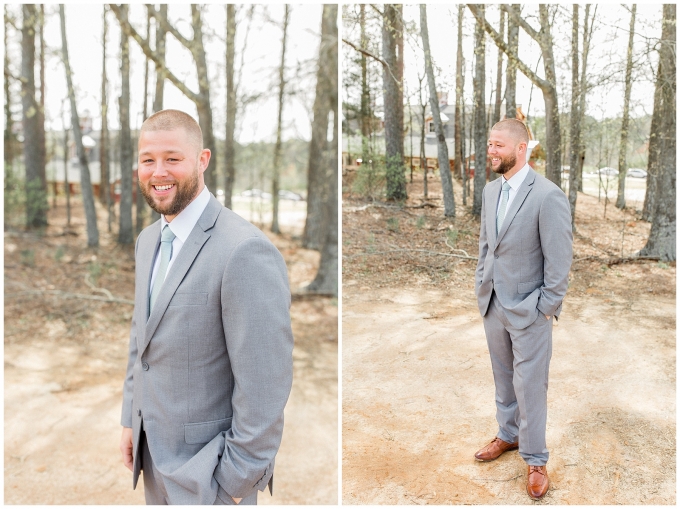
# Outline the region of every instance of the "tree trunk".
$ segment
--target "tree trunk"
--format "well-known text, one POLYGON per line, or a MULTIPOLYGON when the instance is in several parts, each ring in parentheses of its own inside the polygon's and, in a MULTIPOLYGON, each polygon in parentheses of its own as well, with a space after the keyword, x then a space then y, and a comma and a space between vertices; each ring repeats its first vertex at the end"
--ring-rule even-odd
POLYGON ((26 201, 26 223, 29 228, 47 226, 47 212, 49 208, 46 192, 44 151, 40 148, 44 141, 44 125, 41 126, 40 106, 36 99, 35 78, 34 74, 35 62, 35 44, 36 28, 38 24, 38 14, 35 5, 23 4, 22 42, 22 60, 21 71, 23 124, 24 138, 25 185, 26 201))
POLYGON ((285 83, 285 61, 287 34, 289 19, 289 5, 286 4, 284 14, 281 59, 279 70, 279 84, 278 105, 277 132, 276 141, 274 149, 274 156, 272 182, 272 205, 273 207, 271 231, 277 234, 281 233, 278 220, 279 202, 279 183, 281 159, 281 148, 282 118, 284 103, 285 83))
POLYGON ((425 70, 427 75, 430 95, 430 104, 438 142, 438 156, 440 175, 444 201, 445 217, 455 217, 455 206, 448 153, 443 126, 441 119, 432 63, 431 58, 427 20, 426 5, 420 4, 420 25, 425 57, 425 70))
POLYGON ((423 171, 423 176, 424 198, 428 198, 428 173, 427 160, 425 150, 425 128, 426 108, 427 104, 423 99, 423 81, 425 76, 418 75, 419 83, 419 104, 421 108, 420 129, 420 165, 423 171))
MULTIPOLYGON (((366 54, 360 52, 361 76, 361 91, 360 118, 362 141, 362 163, 367 164, 369 157, 369 141, 371 134, 370 99, 370 91, 368 81, 366 54)), ((360 27, 360 48, 365 51, 368 50, 368 40, 365 30, 365 4, 360 4, 360 13, 359 17, 360 27)))
MULTIPOLYGON (((502 95, 501 97, 502 85, 503 53, 499 48, 498 53, 497 69, 496 90, 496 97, 494 113, 494 118, 490 124, 491 126, 500 121, 501 117, 500 110, 501 112, 502 95)), ((504 39, 505 19, 505 12, 501 8, 500 13, 499 30, 501 39, 504 39)), ((492 172, 492 175, 498 175, 492 172)))
MULTIPOLYGON (((509 59, 506 69, 506 84, 505 99, 506 103, 505 118, 516 118, 517 111, 516 98, 516 78, 517 68, 513 60, 509 59)), ((508 50, 514 54, 518 54, 518 48, 519 26, 515 20, 510 16, 508 16, 507 25, 508 23, 508 50)), ((520 8, 520 4, 514 4, 513 8, 519 12, 520 8)))
MULTIPOLYGON (((325 212, 324 216, 326 221, 322 228, 325 234, 321 254, 320 264, 316 277, 306 289, 308 293, 331 295, 337 297, 338 293, 338 171, 338 122, 339 114, 337 106, 337 98, 338 81, 337 72, 331 75, 330 85, 332 92, 331 100, 333 115, 333 136, 332 145, 328 155, 326 164, 327 170, 326 177, 330 183, 327 196, 324 203, 325 212)), ((332 63, 337 66, 337 42, 333 47, 332 63)), ((328 7, 333 7, 333 19, 337 20, 337 5, 328 7)), ((337 35, 337 24, 334 30, 337 35)))
POLYGON ((99 243, 99 234, 97 226, 97 220, 88 162, 82 141, 82 135, 79 123, 79 116, 77 111, 75 94, 68 54, 66 34, 64 5, 62 3, 59 7, 61 28, 63 59, 66 77, 71 110, 72 126, 74 137, 81 168, 81 188, 87 228, 88 246, 93 247, 98 247, 99 243))
MULTIPOLYGON (((586 97, 588 89, 587 82, 587 62, 592 34, 597 7, 596 6, 589 26, 589 15, 591 4, 586 4, 585 8, 582 53, 583 54, 581 71, 579 105, 579 116, 580 122, 583 122, 586 105, 586 97)), ((583 185, 582 174, 586 148, 583 142, 583 137, 579 135, 579 158, 578 171, 576 175, 576 186, 579 192, 583 192, 583 185)))
MULTIPOLYGON (((164 90, 165 74, 166 76, 164 66, 155 61, 156 69, 156 81, 153 108, 154 113, 163 109, 164 90)), ((160 22, 156 18, 155 29, 155 49, 160 61, 164 62, 165 58, 165 42, 166 30, 162 27, 160 22)), ((167 20, 168 5, 166 4, 160 4, 160 16, 167 20)))
POLYGON ((648 172, 657 175, 656 195, 653 219, 647 244, 640 252, 640 256, 657 256, 666 261, 674 261, 676 257, 676 62, 675 58, 676 40, 676 4, 663 5, 663 26, 660 44, 658 68, 649 149, 648 172))
POLYGON ((224 203, 227 208, 232 208, 232 200, 233 188, 236 176, 235 159, 235 124, 237 107, 236 100, 236 91, 234 79, 235 43, 236 30, 235 9, 234 4, 227 4, 226 9, 226 82, 227 94, 226 117, 225 160, 224 197, 224 203))
POLYGON ((577 186, 576 179, 580 145, 580 113, 578 108, 579 96, 579 85, 578 81, 579 67, 578 33, 579 23, 579 8, 578 4, 573 4, 572 21, 572 80, 570 126, 570 161, 568 197, 570 205, 571 215, 572 231, 575 231, 575 212, 577 197, 577 186))
MULTIPOLYGON (((484 28, 478 20, 475 27, 475 75, 473 80, 474 96, 474 136, 475 158, 474 191, 472 212, 476 217, 481 215, 483 189, 486 184, 486 165, 487 135, 484 98, 485 88, 485 37, 484 28)), ((477 5, 483 18, 485 9, 484 5, 477 5)))
MULTIPOLYGON (((130 125, 130 115, 129 111, 130 103, 130 73, 129 40, 126 34, 121 34, 121 95, 119 99, 120 125, 120 158, 121 180, 121 193, 119 213, 119 230, 118 243, 123 244, 129 244, 134 243, 132 215, 132 194, 133 158, 130 125)), ((128 6, 124 3, 121 7, 121 14, 127 22, 128 16, 128 6)))
POLYGON ((325 241, 326 232, 323 228, 324 220, 324 199, 331 194, 329 186, 336 182, 329 182, 327 175, 326 161, 328 126, 328 119, 330 111, 334 108, 333 98, 337 96, 337 87, 333 89, 333 82, 337 83, 337 44, 338 40, 337 25, 337 4, 325 4, 323 11, 315 97, 313 108, 312 130, 308 163, 307 184, 307 216, 303 236, 303 247, 310 249, 321 249, 325 241))
MULTIPOLYGON (((140 190, 139 185, 139 177, 138 175, 137 186, 132 185, 133 193, 136 197, 135 207, 136 209, 136 218, 135 229, 137 235, 143 230, 147 206, 146 200, 140 190)), ((148 107, 148 93, 149 71, 149 61, 147 57, 145 61, 144 82, 143 105, 143 109, 142 116, 144 122, 147 119, 148 107)), ((147 24, 146 29, 147 39, 150 39, 151 20, 151 16, 147 11, 147 24)))
POLYGON ((464 186, 465 181, 464 162, 462 140, 461 117, 461 107, 464 107, 463 86, 463 65, 462 42, 462 25, 464 9, 464 5, 458 4, 458 11, 457 51, 456 60, 456 92, 454 120, 454 173, 461 178, 464 186))
MULTIPOLYGON (((6 50, 4 53, 4 76, 5 120, 4 143, 4 151, 5 173, 11 166, 14 159, 14 136, 12 132, 13 120, 12 115, 10 91, 10 82, 11 74, 9 66, 9 55, 6 50)), ((4 47, 7 48, 7 37, 9 22, 7 11, 7 4, 4 7, 4 47)))
POLYGON ((46 215, 48 206, 47 201, 47 194, 46 159, 45 108, 45 44, 44 35, 45 17, 44 4, 40 4, 39 23, 40 69, 40 101, 38 111, 38 121, 39 127, 38 132, 39 136, 38 147, 42 163, 40 167, 40 174, 39 176, 41 188, 43 189, 45 212, 45 225, 47 221, 46 215))
POLYGON ((635 18, 636 14, 636 4, 632 4, 629 38, 627 57, 623 114, 618 163, 619 168, 618 183, 618 194, 615 206, 620 209, 625 208, 625 180, 627 172, 626 161, 628 140, 629 108, 632 84, 632 60, 635 18))
POLYGON ((407 198, 406 185, 404 170, 403 138, 403 31, 402 6, 394 4, 385 4, 384 8, 382 32, 383 74, 383 85, 386 161, 386 196, 387 200, 402 201, 407 198))
POLYGON ((106 61, 106 42, 108 26, 106 16, 107 8, 104 4, 103 13, 103 41, 102 64, 101 114, 102 118, 102 123, 100 141, 100 180, 101 182, 99 199, 107 206, 107 216, 108 232, 111 233, 112 223, 112 205, 109 170, 109 143, 108 120, 108 99, 107 84, 106 61))

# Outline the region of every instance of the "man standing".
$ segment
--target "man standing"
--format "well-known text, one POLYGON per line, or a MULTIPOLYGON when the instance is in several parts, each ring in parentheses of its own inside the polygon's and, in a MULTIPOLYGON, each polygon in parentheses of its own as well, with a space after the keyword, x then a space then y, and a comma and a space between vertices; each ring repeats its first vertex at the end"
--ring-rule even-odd
POLYGON ((256 504, 257 490, 272 489, 274 461, 283 432, 283 411, 291 389, 293 340, 289 317, 290 297, 286 266, 279 252, 261 231, 220 204, 205 186, 203 174, 212 155, 203 145, 201 129, 192 117, 178 110, 163 110, 149 117, 142 126, 138 146, 138 172, 140 188, 150 206, 161 214, 161 219, 142 231, 136 242, 135 306, 132 321, 128 364, 123 396, 121 449, 124 464, 133 472, 133 490, 143 469, 146 504, 256 504))
POLYGON ((479 462, 495 460, 506 451, 519 448, 519 453, 528 465, 527 492, 532 499, 541 499, 548 490, 546 431, 548 372, 552 349, 552 324, 559 315, 568 284, 568 279, 572 258, 572 240, 570 207, 564 192, 552 182, 534 172, 527 163, 527 146, 529 139, 525 125, 517 119, 506 119, 495 124, 490 133, 488 148, 492 169, 503 177, 490 182, 484 189, 482 204, 479 259, 476 271, 475 290, 485 329, 495 383, 498 430, 496 438, 474 455, 479 462))

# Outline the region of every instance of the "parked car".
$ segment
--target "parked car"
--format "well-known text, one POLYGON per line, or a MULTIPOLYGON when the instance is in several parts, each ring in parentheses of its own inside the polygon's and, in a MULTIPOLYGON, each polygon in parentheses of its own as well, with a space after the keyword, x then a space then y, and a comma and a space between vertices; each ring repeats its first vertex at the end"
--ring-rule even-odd
POLYGON ((614 168, 608 167, 603 167, 605 168, 600 168, 596 173, 600 175, 613 176, 618 175, 619 171, 614 168))
POLYGON ((627 176, 637 178, 647 178, 647 171, 643 169, 637 168, 629 168, 627 172, 627 176))
POLYGON ((294 201, 304 201, 304 199, 300 194, 287 190, 279 190, 278 195, 279 193, 279 199, 282 199, 294 201))
POLYGON ((240 196, 255 198, 258 197, 269 201, 272 197, 271 193, 266 192, 256 188, 251 189, 240 192, 240 196))

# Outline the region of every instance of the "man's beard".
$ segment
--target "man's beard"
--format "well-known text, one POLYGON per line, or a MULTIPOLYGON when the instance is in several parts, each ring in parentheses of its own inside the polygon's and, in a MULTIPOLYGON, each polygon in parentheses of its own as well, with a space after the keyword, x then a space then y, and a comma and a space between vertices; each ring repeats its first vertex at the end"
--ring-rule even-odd
POLYGON ((506 173, 512 169, 516 165, 517 161, 516 155, 512 154, 505 158, 501 158, 501 160, 497 168, 492 167, 492 169, 496 174, 502 175, 506 173))
POLYGON ((151 180, 147 185, 139 181, 139 187, 144 197, 151 208, 158 213, 163 215, 174 216, 178 214, 188 206, 193 200, 198 190, 199 181, 198 174, 198 168, 192 174, 183 181, 178 181, 165 183, 156 181, 155 185, 175 184, 176 188, 175 196, 170 203, 157 203, 152 193, 152 187, 151 180))

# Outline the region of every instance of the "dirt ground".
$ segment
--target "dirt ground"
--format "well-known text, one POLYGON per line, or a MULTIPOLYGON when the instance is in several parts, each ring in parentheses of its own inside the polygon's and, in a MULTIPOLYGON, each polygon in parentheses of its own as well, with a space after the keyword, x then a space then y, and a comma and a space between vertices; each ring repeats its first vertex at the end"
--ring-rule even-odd
MULTIPOLYGON (((456 182, 457 219, 444 220, 440 186, 435 178, 429 181, 432 207, 422 205, 422 183, 409 184, 409 199, 403 208, 354 198, 343 190, 343 443, 342 496, 345 504, 531 504, 525 490, 526 465, 515 450, 488 464, 475 462, 472 454, 496 435, 494 386, 483 326, 474 295, 475 261, 450 255, 477 257, 479 223, 462 204, 461 188, 456 182)), ((617 264, 616 257, 628 257, 644 246, 650 225, 637 219, 635 210, 620 211, 609 204, 604 218, 604 204, 595 197, 579 194, 570 286, 558 324, 554 327, 548 410, 547 436, 551 489, 540 504, 676 504, 676 430, 675 265, 652 261, 617 264)))
MULTIPOLYGON (((132 491, 130 472, 122 465, 118 448, 121 430, 120 415, 132 307, 131 303, 88 300, 82 296, 108 298, 105 292, 91 287, 104 288, 116 299, 133 299, 134 279, 133 248, 117 247, 114 236, 107 233, 104 212, 100 210, 99 228, 101 246, 97 252, 87 249, 81 204, 75 203, 71 232, 66 227, 64 202, 59 202, 57 208, 50 211, 50 225, 41 236, 14 230, 4 232, 5 273, 4 426, 4 501, 8 504, 144 504, 143 485, 132 491)), ((274 496, 260 492, 259 504, 335 504, 338 497, 338 381, 337 300, 328 298, 294 298, 291 313, 295 341, 293 389, 285 411, 285 431, 277 460, 274 496)), ((300 222, 282 220, 283 236, 270 236, 287 261, 292 292, 311 281, 315 275, 319 254, 299 247, 300 222)))

